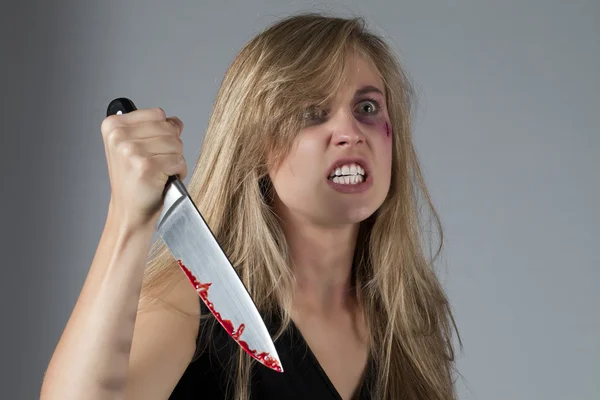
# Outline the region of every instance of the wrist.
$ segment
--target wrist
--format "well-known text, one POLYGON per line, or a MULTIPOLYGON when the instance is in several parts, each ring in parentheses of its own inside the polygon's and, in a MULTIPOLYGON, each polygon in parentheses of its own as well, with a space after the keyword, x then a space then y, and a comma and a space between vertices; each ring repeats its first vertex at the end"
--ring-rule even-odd
POLYGON ((116 229, 123 232, 145 231, 150 230, 154 232, 160 213, 161 212, 156 212, 151 215, 144 215, 140 213, 133 213, 119 209, 114 203, 111 197, 108 208, 107 217, 107 226, 112 229, 116 229))

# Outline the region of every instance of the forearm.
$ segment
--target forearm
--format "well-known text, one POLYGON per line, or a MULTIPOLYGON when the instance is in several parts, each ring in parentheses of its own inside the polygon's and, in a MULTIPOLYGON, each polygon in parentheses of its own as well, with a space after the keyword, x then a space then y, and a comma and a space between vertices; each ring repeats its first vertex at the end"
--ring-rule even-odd
POLYGON ((109 210, 109 216, 82 291, 49 365, 43 384, 41 398, 45 400, 56 399, 89 399, 118 398, 124 393, 131 346, 144 269, 148 254, 154 229, 151 223, 146 226, 133 228, 121 223, 109 210))

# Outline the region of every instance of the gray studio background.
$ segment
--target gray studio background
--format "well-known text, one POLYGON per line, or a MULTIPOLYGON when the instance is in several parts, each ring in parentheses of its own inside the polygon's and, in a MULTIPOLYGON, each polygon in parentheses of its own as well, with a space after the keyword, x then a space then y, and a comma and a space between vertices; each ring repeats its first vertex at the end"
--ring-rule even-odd
POLYGON ((139 1, 72 1, 5 3, 0 22, 2 83, 1 165, 2 239, 0 399, 37 399, 43 373, 80 290, 100 237, 110 194, 100 127, 108 101, 117 96, 131 97, 139 107, 159 106, 186 122, 183 138, 190 170, 196 160, 212 103, 226 68, 243 44, 275 19, 298 10, 322 10, 366 16, 375 30, 391 40, 415 83, 420 98, 414 136, 431 192, 442 217, 447 240, 440 266, 466 348, 458 356, 460 398, 486 400, 527 399, 563 400, 600 398, 600 260, 598 249, 600 218, 600 131, 597 123, 600 112, 600 2, 596 0, 483 1, 479 0, 334 2, 314 8, 312 2, 266 0, 214 2, 139 1))

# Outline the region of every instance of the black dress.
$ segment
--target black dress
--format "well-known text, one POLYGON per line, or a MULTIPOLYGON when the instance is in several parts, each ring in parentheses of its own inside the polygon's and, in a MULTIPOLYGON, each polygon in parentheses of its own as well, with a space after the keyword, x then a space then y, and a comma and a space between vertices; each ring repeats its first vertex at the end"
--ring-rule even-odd
MULTIPOLYGON (((298 399, 321 400, 338 400, 342 399, 329 379, 299 331, 292 322, 287 330, 274 343, 285 373, 278 373, 254 361, 251 376, 251 400, 294 400, 298 399)), ((203 322, 200 326, 198 338, 198 349, 204 348, 189 365, 169 398, 171 400, 228 400, 233 398, 230 379, 236 381, 229 368, 232 356, 238 352, 237 343, 217 324, 203 322), (210 345, 206 345, 209 335, 212 335, 210 345)), ((371 399, 368 392, 368 384, 372 368, 368 368, 358 399, 363 400, 371 399)), ((264 321, 272 336, 280 325, 272 319, 264 321)), ((209 312, 201 300, 200 301, 203 314, 209 312)))

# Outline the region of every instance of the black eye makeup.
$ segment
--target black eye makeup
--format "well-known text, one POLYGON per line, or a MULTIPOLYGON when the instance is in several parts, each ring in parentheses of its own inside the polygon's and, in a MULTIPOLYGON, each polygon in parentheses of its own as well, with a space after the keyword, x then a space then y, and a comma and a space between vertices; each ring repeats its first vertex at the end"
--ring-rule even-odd
MULTIPOLYGON (((366 97, 355 102, 352 111, 356 119, 361 122, 367 124, 372 124, 378 122, 384 115, 381 101, 373 97, 366 97)), ((302 117, 303 125, 306 127, 326 122, 330 115, 330 111, 326 108, 318 106, 311 106, 304 111, 302 117)))
POLYGON ((329 114, 328 111, 322 108, 314 106, 315 107, 310 107, 304 111, 303 118, 304 124, 307 125, 318 124, 316 123, 324 122, 329 114))

